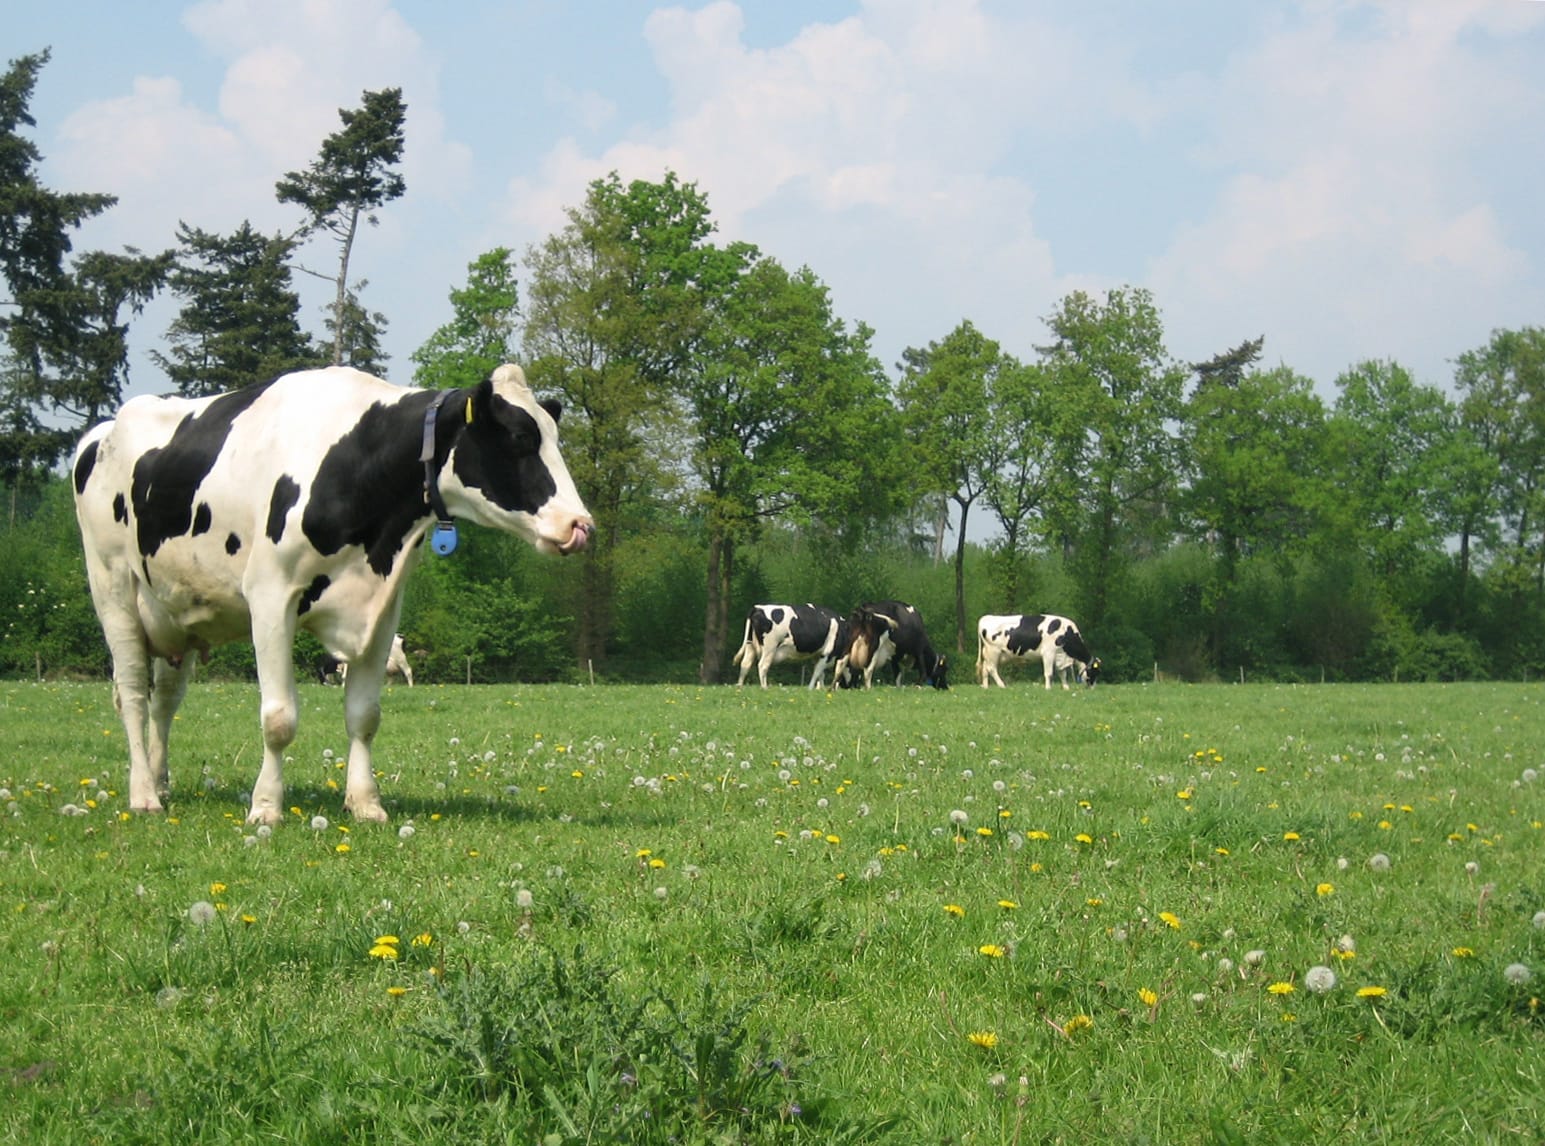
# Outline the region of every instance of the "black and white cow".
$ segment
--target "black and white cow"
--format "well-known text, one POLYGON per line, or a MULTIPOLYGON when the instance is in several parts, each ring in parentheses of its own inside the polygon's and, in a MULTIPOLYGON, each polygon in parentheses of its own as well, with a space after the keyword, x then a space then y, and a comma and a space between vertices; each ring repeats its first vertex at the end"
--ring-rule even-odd
POLYGON ((112 420, 87 432, 76 450, 72 475, 91 591, 113 660, 115 700, 126 728, 130 758, 129 808, 159 812, 168 793, 167 737, 198 656, 222 642, 251 639, 260 683, 263 762, 252 793, 248 822, 277 823, 283 815, 282 755, 296 734, 298 712, 291 644, 301 627, 351 663, 343 704, 350 743, 344 806, 359 820, 386 820, 372 768, 371 745, 380 721, 379 698, 400 612, 404 584, 435 521, 459 518, 522 536, 541 551, 566 555, 585 549, 595 528, 558 450, 558 403, 536 400, 519 367, 505 364, 477 387, 439 392, 402 388, 346 367, 307 371, 205 399, 135 397, 112 420))
POLYGON ((781 604, 759 604, 752 607, 746 619, 743 641, 732 662, 740 667, 738 686, 743 686, 753 664, 757 668, 761 687, 768 688, 768 672, 773 665, 795 659, 816 658, 809 687, 815 690, 823 686, 826 669, 846 649, 848 640, 847 621, 832 609, 808 603, 800 606, 781 604))
POLYGON ((874 672, 893 661, 896 667, 896 684, 900 684, 906 661, 911 660, 918 670, 921 683, 942 690, 947 689, 947 658, 937 653, 929 640, 920 614, 914 606, 894 600, 861 604, 849 618, 851 633, 848 653, 838 661, 837 671, 839 683, 846 687, 856 687, 856 676, 862 672, 864 688, 871 688, 874 672))
MULTIPOLYGON (((393 639, 386 665, 386 673, 389 677, 394 673, 402 677, 410 688, 414 685, 411 665, 407 659, 402 636, 398 633, 393 639)), ((331 677, 337 675, 340 684, 346 683, 348 671, 348 661, 346 657, 331 653, 324 653, 318 660, 316 669, 320 682, 325 685, 331 683, 331 677)))
POLYGON ((988 688, 990 680, 1005 688, 998 666, 1005 658, 1018 659, 1039 655, 1042 661, 1046 688, 1051 689, 1054 674, 1060 674, 1063 688, 1068 689, 1068 671, 1076 669, 1080 680, 1091 687, 1096 683, 1100 669, 1100 660, 1092 655, 1076 624, 1066 618, 1053 615, 985 615, 979 619, 977 675, 982 687, 988 688))

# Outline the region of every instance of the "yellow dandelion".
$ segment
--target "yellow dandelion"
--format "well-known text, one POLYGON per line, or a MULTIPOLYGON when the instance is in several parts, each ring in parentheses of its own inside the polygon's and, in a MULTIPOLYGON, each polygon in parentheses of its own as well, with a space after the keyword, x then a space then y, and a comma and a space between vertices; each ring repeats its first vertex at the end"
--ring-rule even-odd
POLYGON ((1176 793, 1177 798, 1184 801, 1192 799, 1193 792, 1189 789, 1182 789, 1176 793))
POLYGON ((1298 832, 1293 831, 1289 831, 1284 833, 1282 837, 1284 841, 1297 841, 1301 838, 1298 832))
POLYGON ((1074 838, 1077 842, 1088 845, 1093 843, 1092 837, 1086 833, 1079 833, 1074 838))
POLYGON ((395 960, 399 958, 399 954, 395 946, 382 943, 378 943, 371 947, 368 953, 370 956, 384 960, 395 960))
POLYGON ((396 998, 402 998, 407 992, 407 988, 400 986, 394 985, 387 988, 387 993, 389 997, 396 998))
POLYGON ((1281 981, 1270 984, 1267 989, 1268 993, 1279 996, 1285 996, 1293 993, 1296 989, 1292 983, 1281 981))
POLYGON ((998 1043, 998 1036, 993 1031, 972 1031, 967 1037, 969 1042, 978 1047, 989 1050, 995 1048, 998 1043))
POLYGON ((1050 834, 1042 830, 1032 830, 1026 834, 1026 838, 1033 841, 1045 841, 1051 839, 1050 834))
POLYGON ((584 777, 584 771, 576 769, 571 772, 571 778, 580 779, 584 777))
POLYGON ((957 918, 963 918, 965 914, 964 908, 957 904, 946 904, 943 909, 947 915, 957 918))
POLYGON ((656 870, 663 869, 668 865, 663 858, 655 857, 648 860, 648 867, 656 870))
MULTIPOLYGON (((639 848, 635 854, 636 858, 646 859, 652 855, 651 849, 647 848, 639 848)), ((782 836, 786 836, 785 832, 778 832, 777 835, 782 836)))
POLYGON ((1075 1015, 1067 1021, 1063 1028, 1063 1032, 1070 1035, 1078 1031, 1093 1027, 1093 1020, 1089 1015, 1080 1013, 1075 1015))
POLYGON ((1157 993, 1149 988, 1145 987, 1138 990, 1138 995, 1139 1001, 1145 1006, 1151 1008, 1156 1006, 1159 1000, 1157 993))
POLYGON ((1316 887, 1316 894, 1321 897, 1331 896, 1335 890, 1333 884, 1326 882, 1321 882, 1316 887))
POLYGON ((1006 899, 1001 899, 997 902, 999 907, 1006 910, 1016 910, 1020 905, 1014 901, 1006 899))
POLYGON ((990 958, 1003 958, 1006 954, 1006 949, 1000 945, 992 944, 985 944, 978 948, 979 953, 990 958))
POLYGON ((1159 919, 1172 929, 1179 930, 1182 925, 1180 919, 1172 912, 1165 911, 1159 913, 1159 919))
POLYGON ((1474 950, 1465 946, 1458 946, 1452 949, 1451 954, 1457 958, 1473 958, 1475 954, 1474 950))
POLYGON ((1033 873, 1040 873, 1043 869, 1042 863, 1037 862, 1033 862, 1030 866, 1030 871, 1033 873))
POLYGON ((1382 986, 1366 986, 1358 989, 1356 993, 1358 998, 1383 998, 1387 993, 1387 989, 1382 986))
POLYGON ((826 842, 831 845, 837 845, 841 842, 840 837, 834 834, 828 834, 825 838, 826 842))
POLYGON ((1096 897, 1086 898, 1086 905, 1092 908, 1102 906, 1103 900, 1096 897))
POLYGON ((985 826, 983 827, 979 827, 975 830, 977 835, 982 838, 987 838, 993 836, 993 830, 985 826))
POLYGON ((240 917, 241 922, 244 924, 251 925, 256 923, 257 919, 254 915, 247 913, 243 913, 240 917))
POLYGON ((222 882, 213 882, 209 885, 211 895, 215 896, 219 896, 227 891, 227 885, 222 882))
POLYGON ((1231 854, 1228 848, 1220 846, 1214 849, 1215 855, 1226 857, 1231 854))
POLYGON ((336 853, 341 855, 349 853, 351 849, 350 845, 346 843, 338 843, 334 849, 336 853))
POLYGON ((1012 814, 1011 810, 1003 809, 999 811, 998 815, 1000 819, 1006 819, 1011 818, 1012 814))
POLYGON ((432 945, 433 941, 433 937, 431 933, 427 932, 422 932, 414 937, 411 942, 413 947, 427 947, 432 945))

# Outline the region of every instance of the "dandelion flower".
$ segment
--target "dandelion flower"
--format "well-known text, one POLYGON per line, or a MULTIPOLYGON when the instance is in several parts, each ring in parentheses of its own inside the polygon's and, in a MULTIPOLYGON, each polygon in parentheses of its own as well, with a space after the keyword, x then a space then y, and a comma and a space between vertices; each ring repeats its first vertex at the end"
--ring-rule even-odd
POLYGON ((1026 833, 1026 838, 1033 841, 1045 841, 1050 839, 1050 834, 1042 830, 1033 830, 1026 833))
POLYGON ((1321 882, 1316 887, 1316 894, 1321 897, 1326 897, 1332 895, 1335 889, 1333 884, 1326 882, 1321 882))
POLYGON ((1337 977, 1335 973, 1330 967, 1322 965, 1316 965, 1309 968, 1305 973, 1303 980, 1305 988, 1312 993, 1322 995, 1329 993, 1337 985, 1337 977))
POLYGON ((993 944, 985 944, 978 948, 979 953, 990 958, 1002 958, 1006 953, 1005 948, 999 945, 993 944))
POLYGON ((378 942, 368 950, 369 956, 380 959, 390 961, 398 959, 399 955, 396 947, 389 944, 378 942))
POLYGON ((1266 955, 1265 951, 1260 949, 1255 949, 1247 952, 1244 956, 1243 960, 1246 965, 1252 967, 1258 967, 1263 963, 1266 955))
POLYGON ((1456 946, 1451 951, 1451 955, 1457 958, 1473 958, 1475 954, 1474 950, 1466 946, 1456 946))
POLYGON ((419 934, 414 937, 411 942, 413 947, 426 947, 431 946, 433 942, 433 938, 432 934, 426 931, 419 934))
POLYGON ((1368 859, 1367 864, 1369 870, 1378 873, 1383 873, 1390 870, 1391 862, 1389 857, 1383 853, 1376 853, 1368 859))
POLYGON ((998 1043, 998 1036, 993 1031, 973 1031, 967 1036, 970 1043, 978 1047, 989 1050, 995 1048, 998 1043))
POLYGON ((1018 908, 1019 904, 1014 901, 1006 899, 1001 899, 997 902, 999 907, 1006 910, 1014 910, 1018 908))
POLYGON ((949 812, 949 819, 951 823, 957 826, 963 826, 967 824, 968 820, 968 815, 964 810, 956 809, 949 812))
POLYGON ((310 826, 313 831, 320 832, 324 831, 329 827, 329 822, 325 816, 318 815, 313 817, 310 822, 310 826))
POLYGON ((962 918, 965 914, 964 908, 957 904, 945 904, 943 909, 947 915, 957 918, 962 918))
POLYGON ((216 918, 217 911, 213 904, 203 899, 192 904, 188 910, 187 915, 190 922, 197 926, 205 926, 216 918))
POLYGON ((1296 989, 1291 983, 1283 981, 1278 981, 1269 985, 1267 989, 1270 994, 1281 996, 1285 996, 1293 993, 1296 989))
POLYGON ((1529 967, 1521 963, 1511 963, 1504 968, 1503 975, 1506 981, 1512 986, 1524 986, 1532 980, 1532 973, 1529 967))
POLYGON ((1079 833, 1074 838, 1076 842, 1088 845, 1093 843, 1093 838, 1086 833, 1079 833))
POLYGON ((408 992, 405 987, 395 985, 387 988, 387 993, 389 997, 396 998, 401 998, 408 992))
POLYGON ((1172 912, 1165 911, 1159 913, 1159 919, 1172 929, 1176 930, 1180 930, 1182 925, 1180 919, 1172 912))
POLYGON ((1139 989, 1138 994, 1139 1001, 1145 1006, 1151 1008, 1157 1005, 1159 998, 1156 992, 1146 987, 1139 989))
POLYGON ((1288 831, 1283 834, 1283 840, 1291 842, 1301 840, 1300 834, 1294 831, 1288 831))
POLYGON ((1358 989, 1356 993, 1359 998, 1383 998, 1387 993, 1387 989, 1382 986, 1366 986, 1358 989))
POLYGON ((1086 1014, 1079 1013, 1075 1015, 1067 1021, 1063 1028, 1064 1032, 1070 1035, 1080 1030, 1091 1028, 1094 1020, 1086 1014))

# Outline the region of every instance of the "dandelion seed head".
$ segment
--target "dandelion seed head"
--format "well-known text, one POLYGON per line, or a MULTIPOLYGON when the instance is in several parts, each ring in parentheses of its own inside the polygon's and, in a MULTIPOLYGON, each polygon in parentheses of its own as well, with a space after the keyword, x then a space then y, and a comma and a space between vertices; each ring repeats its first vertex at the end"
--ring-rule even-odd
POLYGON ((1258 967, 1263 964, 1267 953, 1261 949, 1254 949, 1247 952, 1244 956, 1244 964, 1251 967, 1258 967))
POLYGON ((1322 965, 1316 965, 1309 968, 1305 973, 1303 980, 1305 988, 1312 993, 1321 995, 1326 994, 1335 988, 1337 981, 1337 977, 1335 973, 1330 967, 1322 965))
POLYGON ((1503 977, 1511 986, 1524 986, 1532 980, 1532 971, 1526 964, 1514 962, 1506 966, 1503 971, 1503 977))
POLYGON ((187 911, 188 920, 197 926, 204 926, 211 922, 215 919, 217 912, 213 904, 204 900, 199 900, 192 904, 187 911))
POLYGON ((313 817, 310 822, 310 826, 313 831, 320 832, 325 831, 329 826, 329 822, 325 816, 318 815, 313 817))
POLYGON ((1376 853, 1367 859, 1367 866, 1372 872, 1381 873, 1389 871, 1391 866, 1390 858, 1385 853, 1376 853))
POLYGON ((1480 866, 1477 862, 1472 860, 1465 863, 1465 870, 1467 874, 1473 877, 1479 873, 1480 866))
POLYGON ((529 910, 533 907, 534 899, 533 894, 528 888, 521 888, 516 893, 515 899, 517 907, 522 910, 529 910))

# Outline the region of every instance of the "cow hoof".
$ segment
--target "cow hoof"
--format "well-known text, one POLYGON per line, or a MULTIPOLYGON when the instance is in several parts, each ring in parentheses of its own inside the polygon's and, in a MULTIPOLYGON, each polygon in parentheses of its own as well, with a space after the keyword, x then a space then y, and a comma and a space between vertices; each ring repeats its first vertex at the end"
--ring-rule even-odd
POLYGON ((389 818, 384 808, 378 803, 356 807, 345 807, 349 812, 356 822, 367 823, 387 823, 389 818))
POLYGON ((273 826, 277 825, 283 820, 283 814, 279 809, 254 805, 246 818, 246 823, 273 826))
POLYGON ((130 812, 153 814, 164 814, 165 808, 159 800, 142 803, 130 803, 130 812))

